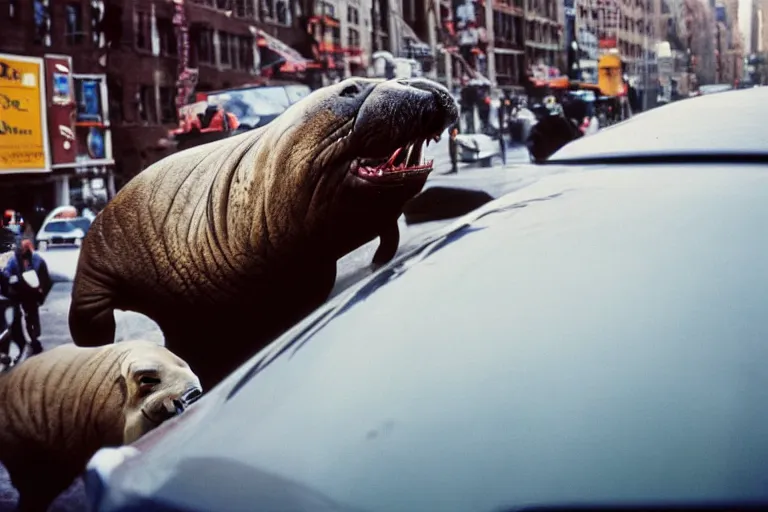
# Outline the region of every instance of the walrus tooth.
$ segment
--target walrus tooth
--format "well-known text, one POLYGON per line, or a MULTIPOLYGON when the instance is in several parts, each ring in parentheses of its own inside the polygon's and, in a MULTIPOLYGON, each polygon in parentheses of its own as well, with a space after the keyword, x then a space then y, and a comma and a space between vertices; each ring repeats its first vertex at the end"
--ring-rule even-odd
POLYGON ((404 166, 408 166, 408 165, 411 161, 413 154, 413 152, 416 146, 416 143, 413 143, 408 146, 408 152, 405 160, 403 163, 404 166))
POLYGON ((379 167, 391 167, 393 166, 396 159, 401 152, 403 148, 402 147, 395 150, 395 151, 384 165, 379 167))

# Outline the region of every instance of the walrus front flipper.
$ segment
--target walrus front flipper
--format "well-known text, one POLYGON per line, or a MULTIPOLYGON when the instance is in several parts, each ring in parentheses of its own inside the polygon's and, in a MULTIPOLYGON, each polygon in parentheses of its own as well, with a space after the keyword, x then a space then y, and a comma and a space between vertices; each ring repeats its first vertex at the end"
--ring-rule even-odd
POLYGON ((72 294, 72 301, 70 305, 68 322, 71 336, 76 345, 86 347, 94 347, 114 343, 116 327, 114 316, 114 310, 109 292, 105 290, 101 290, 95 285, 76 278, 72 294))
POLYGON ((399 228, 396 220, 395 222, 386 225, 379 234, 379 246, 373 257, 372 262, 373 265, 378 266, 383 265, 393 259, 399 246, 399 228))
POLYGON ((8 469, 11 483, 17 490, 19 494, 19 499, 16 511, 21 512, 42 512, 47 511, 56 498, 71 485, 72 481, 67 479, 48 470, 50 463, 34 453, 29 459, 23 463, 26 467, 20 473, 15 465, 8 469))

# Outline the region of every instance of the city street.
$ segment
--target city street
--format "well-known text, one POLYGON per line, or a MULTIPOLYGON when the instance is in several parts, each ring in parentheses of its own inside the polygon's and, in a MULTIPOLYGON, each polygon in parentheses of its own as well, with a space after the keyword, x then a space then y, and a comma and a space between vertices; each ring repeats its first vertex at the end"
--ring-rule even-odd
MULTIPOLYGON (((526 148, 513 148, 508 151, 508 167, 476 168, 461 164, 458 174, 446 174, 450 169, 446 136, 439 143, 430 145, 427 151, 427 157, 434 158, 436 171, 429 179, 426 186, 448 186, 484 190, 495 197, 512 190, 522 187, 550 171, 546 168, 529 165, 526 148)), ((78 248, 57 248, 40 253, 45 259, 56 282, 45 304, 41 307, 42 343, 46 350, 70 341, 67 319, 72 285, 79 253, 78 248)), ((339 293, 371 273, 369 264, 378 245, 378 240, 374 240, 338 261, 338 280, 333 295, 339 293)), ((142 315, 131 312, 117 311, 116 315, 117 331, 116 340, 146 339, 162 343, 162 335, 155 323, 142 315)), ((401 244, 398 254, 408 251, 432 230, 451 221, 439 221, 409 226, 400 218, 401 244)), ((79 480, 50 510, 58 512, 71 512, 84 510, 82 484, 79 480)), ((16 492, 11 488, 6 471, 0 465, 0 512, 12 510, 16 500, 16 492)))

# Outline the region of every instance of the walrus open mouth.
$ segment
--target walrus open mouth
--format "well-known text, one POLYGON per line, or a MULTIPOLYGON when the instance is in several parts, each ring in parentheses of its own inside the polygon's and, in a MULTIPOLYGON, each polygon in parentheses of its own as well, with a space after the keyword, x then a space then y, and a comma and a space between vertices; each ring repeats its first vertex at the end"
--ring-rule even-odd
POLYGON ((440 135, 427 139, 420 139, 398 148, 387 158, 371 159, 361 158, 352 162, 350 171, 360 177, 370 181, 395 181, 430 173, 433 169, 433 160, 424 160, 423 155, 424 142, 428 145, 431 140, 440 141, 440 135))

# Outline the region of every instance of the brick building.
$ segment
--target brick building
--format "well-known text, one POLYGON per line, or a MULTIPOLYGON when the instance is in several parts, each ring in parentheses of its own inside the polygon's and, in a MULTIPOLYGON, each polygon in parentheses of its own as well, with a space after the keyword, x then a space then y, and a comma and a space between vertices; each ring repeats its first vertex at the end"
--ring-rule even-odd
MULTIPOLYGON (((312 0, 67 0, 0 0, 0 52, 23 56, 41 57, 51 54, 71 56, 74 73, 106 74, 111 137, 118 186, 142 169, 171 152, 167 138, 168 130, 176 125, 177 83, 182 67, 195 71, 191 81, 200 90, 220 89, 259 81, 263 75, 298 81, 317 81, 317 75, 327 70, 323 63, 313 61, 324 50, 314 43, 309 29, 315 8, 312 0), (181 25, 189 37, 180 48, 181 25)), ((45 188, 53 177, 28 175, 4 176, 0 172, 0 180, 45 188)), ((47 190, 32 201, 48 208, 67 199, 47 190)))

